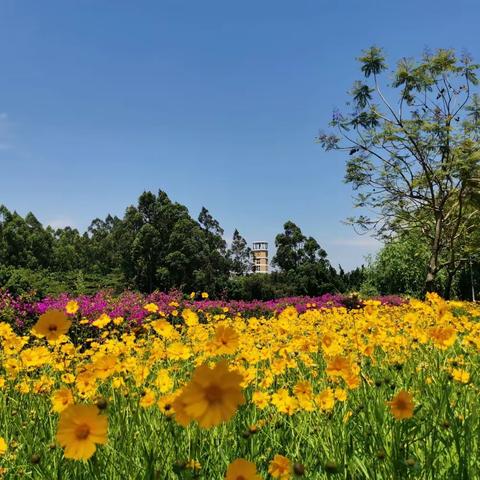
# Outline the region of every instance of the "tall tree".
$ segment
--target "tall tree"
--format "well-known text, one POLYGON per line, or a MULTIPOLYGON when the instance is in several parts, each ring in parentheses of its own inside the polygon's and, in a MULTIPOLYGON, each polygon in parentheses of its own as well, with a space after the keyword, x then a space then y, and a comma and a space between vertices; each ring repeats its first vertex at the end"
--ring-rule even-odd
POLYGON ((439 50, 434 53, 426 52, 420 60, 402 59, 397 64, 389 90, 382 88, 380 79, 387 67, 382 49, 372 47, 359 58, 365 80, 355 82, 351 93, 353 104, 350 113, 335 112, 331 124, 336 132, 330 134, 320 133, 319 141, 325 149, 348 151, 350 156, 347 162, 345 179, 358 193, 354 206, 374 212, 372 216, 362 215, 348 220, 363 231, 373 229, 382 240, 414 229, 428 242, 429 254, 426 268, 425 291, 434 290, 438 272, 446 269, 452 277, 466 258, 464 252, 470 233, 478 226, 479 210, 465 208, 470 193, 472 172, 479 171, 480 99, 472 90, 478 83, 476 74, 478 67, 466 54, 458 58, 453 50, 439 50), (396 95, 396 102, 390 99, 396 95))
POLYGON ((251 250, 248 246, 247 241, 242 237, 236 228, 233 234, 232 243, 228 252, 231 263, 231 272, 236 275, 244 275, 252 271, 252 254, 251 250))
POLYGON ((298 294, 317 295, 331 291, 336 288, 336 271, 331 266, 327 259, 327 254, 313 237, 306 237, 298 226, 289 220, 284 225, 284 232, 277 235, 275 239, 276 253, 272 260, 272 265, 279 268, 281 273, 286 279, 289 284, 294 286, 298 294))
POLYGON ((205 285, 209 285, 212 291, 219 291, 226 283, 230 269, 230 263, 227 253, 227 244, 223 237, 224 231, 220 226, 219 222, 215 219, 205 207, 202 207, 198 220, 206 239, 203 248, 203 263, 199 273, 199 281, 205 285))

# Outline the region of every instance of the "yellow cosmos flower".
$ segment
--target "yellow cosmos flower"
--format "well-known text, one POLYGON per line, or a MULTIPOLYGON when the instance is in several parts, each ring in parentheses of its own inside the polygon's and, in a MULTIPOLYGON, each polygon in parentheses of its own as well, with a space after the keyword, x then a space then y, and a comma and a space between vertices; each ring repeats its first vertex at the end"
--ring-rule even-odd
POLYGON ((273 394, 271 402, 277 409, 280 413, 284 413, 290 415, 296 412, 298 405, 298 401, 294 397, 290 396, 288 390, 284 389, 280 389, 273 394))
POLYGON ((232 327, 220 325, 216 328, 215 334, 214 345, 216 349, 216 353, 219 355, 225 355, 234 354, 238 346, 239 342, 239 337, 236 331, 232 327))
POLYGON ((454 380, 465 384, 469 383, 470 379, 470 375, 467 371, 460 369, 453 369, 452 372, 452 376, 454 380))
POLYGON ((151 313, 155 313, 158 312, 159 309, 157 305, 153 303, 149 303, 144 306, 144 309, 151 313))
POLYGON ((315 397, 315 401, 318 406, 321 410, 328 411, 333 409, 335 404, 335 398, 334 393, 331 388, 327 388, 315 397))
POLYGON ((161 393, 166 393, 172 389, 174 384, 174 383, 168 372, 169 371, 165 369, 161 369, 157 374, 157 376, 155 380, 155 384, 161 393))
POLYGON ((310 382, 306 381, 302 381, 297 383, 294 388, 294 392, 297 397, 303 396, 306 397, 311 398, 313 390, 311 385, 310 382))
POLYGON ((71 384, 75 382, 75 376, 71 373, 64 373, 66 374, 62 374, 61 378, 62 382, 66 383, 67 384, 71 384))
POLYGON ((53 394, 51 398, 52 404, 52 410, 55 412, 61 412, 69 406, 74 404, 74 398, 72 393, 70 389, 66 388, 61 388, 63 389, 58 390, 53 394))
POLYGON ((254 403, 256 407, 260 409, 264 409, 268 407, 271 399, 269 394, 265 392, 261 391, 254 391, 252 395, 252 403, 254 403))
POLYGON ((163 319, 159 320, 158 320, 151 322, 151 324, 156 333, 166 339, 169 339, 176 335, 176 332, 174 328, 170 323, 163 319))
POLYGON ((0 456, 4 455, 8 447, 7 443, 6 442, 3 437, 0 437, 0 456))
POLYGON ((287 480, 291 478, 292 467, 289 459, 281 455, 277 454, 270 463, 268 469, 268 473, 274 478, 278 478, 282 480, 287 480))
POLYGON ((59 339, 61 335, 65 335, 68 331, 72 322, 68 318, 65 312, 58 310, 49 310, 40 316, 38 320, 31 330, 33 334, 40 337, 44 337, 49 341, 55 341, 59 339))
POLYGON ((198 460, 192 459, 186 462, 188 463, 185 464, 185 468, 195 471, 198 471, 202 469, 201 464, 198 460))
POLYGON ((174 415, 175 411, 174 412, 173 404, 175 400, 175 396, 174 394, 170 394, 159 398, 157 405, 160 410, 163 414, 167 416, 171 416, 174 415))
POLYGON ((79 306, 78 302, 74 300, 70 300, 66 305, 65 309, 68 314, 75 314, 79 310, 79 306))
POLYGON ((229 371, 226 361, 221 361, 211 370, 206 364, 197 367, 189 384, 185 387, 174 405, 175 410, 183 403, 183 410, 190 419, 197 421, 202 428, 209 428, 228 420, 234 415, 239 405, 244 403, 244 397, 240 385, 243 379, 241 375, 236 372, 229 371))
POLYGON ((413 416, 414 404, 412 396, 408 391, 402 390, 391 401, 386 403, 390 406, 391 413, 394 417, 399 420, 411 418, 413 416))
POLYGON ((77 460, 88 460, 95 453, 97 444, 105 444, 107 440, 108 420, 106 416, 100 415, 97 407, 93 405, 71 405, 61 413, 56 436, 57 440, 64 449, 64 454, 65 458, 77 460))
POLYGON ((186 325, 191 327, 192 326, 198 325, 199 321, 198 316, 195 312, 190 309, 184 309, 182 313, 182 317, 184 320, 186 325))
POLYGON ((255 464, 246 460, 242 458, 239 458, 234 461, 228 466, 225 478, 225 480, 261 480, 261 477, 257 473, 255 464))
POLYGON ((444 350, 451 346, 455 343, 456 337, 456 330, 452 327, 448 326, 446 327, 434 327, 430 329, 428 333, 430 337, 433 341, 436 347, 444 350))
POLYGON ((207 299, 209 298, 209 294, 206 292, 202 292, 201 295, 202 299, 207 299))
POLYGON ((92 321, 92 325, 96 327, 101 329, 108 325, 111 321, 111 319, 107 314, 103 313, 98 319, 93 322, 92 321))
POLYGON ((349 376, 351 373, 351 365, 350 361, 346 358, 340 356, 336 356, 328 362, 326 370, 327 375, 332 377, 339 376, 344 378, 349 376))
POLYGON ((148 408, 152 407, 155 403, 156 399, 155 392, 147 387, 143 393, 140 400, 139 405, 143 408, 148 408))

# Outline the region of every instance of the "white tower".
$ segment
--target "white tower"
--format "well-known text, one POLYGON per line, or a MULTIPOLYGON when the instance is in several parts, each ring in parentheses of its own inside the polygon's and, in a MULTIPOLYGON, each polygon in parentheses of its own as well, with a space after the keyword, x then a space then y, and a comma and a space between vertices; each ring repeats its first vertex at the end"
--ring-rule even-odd
POLYGON ((252 253, 253 261, 253 271, 256 273, 269 273, 268 250, 268 242, 262 241, 257 241, 253 243, 252 253))

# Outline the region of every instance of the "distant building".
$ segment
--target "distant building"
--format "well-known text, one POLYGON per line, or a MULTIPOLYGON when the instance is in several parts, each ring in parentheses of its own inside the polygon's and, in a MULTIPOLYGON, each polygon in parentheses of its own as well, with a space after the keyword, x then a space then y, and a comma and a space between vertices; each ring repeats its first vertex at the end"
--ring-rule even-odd
POLYGON ((261 241, 257 241, 253 243, 252 253, 253 269, 254 273, 269 273, 268 247, 268 242, 261 241))

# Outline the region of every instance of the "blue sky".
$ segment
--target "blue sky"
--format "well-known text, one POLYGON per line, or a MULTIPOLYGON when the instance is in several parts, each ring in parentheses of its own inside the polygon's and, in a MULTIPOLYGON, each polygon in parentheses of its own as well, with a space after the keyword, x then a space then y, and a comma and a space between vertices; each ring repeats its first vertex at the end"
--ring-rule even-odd
POLYGON ((291 219, 326 249, 333 264, 350 268, 363 263, 363 257, 378 248, 372 239, 358 236, 340 221, 352 214, 351 187, 342 183, 344 164, 342 155, 323 152, 313 140, 321 128, 327 126, 334 108, 343 106, 353 81, 360 77, 355 57, 372 43, 384 47, 391 65, 402 56, 419 56, 426 46, 466 49, 480 61, 478 34, 480 3, 476 0, 425 0, 274 1, 92 0, 0 0, 0 202, 23 214, 32 210, 41 221, 58 227, 69 223, 83 231, 93 218, 122 213, 127 205, 132 204, 143 190, 165 190, 173 200, 186 204, 195 218, 203 205, 220 221, 229 239, 235 227, 249 240, 273 240, 285 221, 291 219))

